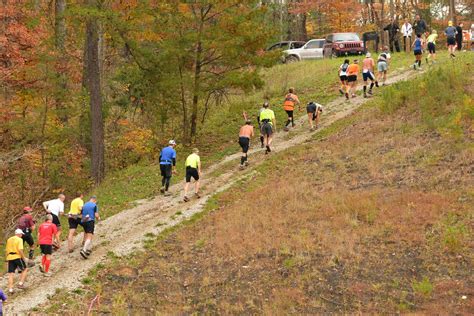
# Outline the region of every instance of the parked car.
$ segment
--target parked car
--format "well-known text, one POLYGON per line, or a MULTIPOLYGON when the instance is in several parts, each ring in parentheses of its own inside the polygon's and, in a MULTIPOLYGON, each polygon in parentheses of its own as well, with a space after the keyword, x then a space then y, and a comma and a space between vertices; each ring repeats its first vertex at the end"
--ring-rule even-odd
POLYGON ((324 39, 312 39, 305 44, 301 48, 285 50, 284 52, 283 61, 287 63, 291 62, 302 61, 300 60, 310 59, 323 58, 323 49, 325 41, 324 39))
POLYGON ((294 49, 302 47, 305 43, 304 41, 284 41, 273 44, 265 50, 270 51, 279 49, 283 50, 294 49))
POLYGON ((365 54, 365 48, 363 42, 360 38, 357 33, 331 33, 326 38, 326 43, 324 46, 324 57, 337 57, 345 55, 354 54, 365 54))

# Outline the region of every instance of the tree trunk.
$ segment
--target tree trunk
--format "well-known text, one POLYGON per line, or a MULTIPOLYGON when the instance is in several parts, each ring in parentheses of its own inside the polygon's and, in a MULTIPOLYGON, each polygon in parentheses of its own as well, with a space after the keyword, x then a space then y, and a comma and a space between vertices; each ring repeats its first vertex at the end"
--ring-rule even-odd
MULTIPOLYGON (((104 126, 102 108, 101 84, 100 75, 99 44, 99 25, 96 17, 90 17, 86 23, 86 73, 86 83, 90 101, 91 129, 92 152, 91 167, 91 173, 97 185, 103 180, 105 173, 104 148, 104 126)), ((96 5, 96 0, 88 0, 89 5, 96 5)))
POLYGON ((188 136, 188 122, 187 105, 185 93, 184 80, 183 73, 182 62, 183 61, 179 60, 179 65, 180 87, 180 92, 181 102, 183 114, 183 139, 186 143, 189 141, 188 136))
POLYGON ((64 104, 64 97, 67 90, 67 77, 65 73, 66 64, 67 64, 65 52, 66 27, 65 20, 66 0, 56 0, 55 5, 55 47, 59 54, 57 74, 58 78, 58 85, 57 90, 55 94, 55 104, 60 120, 65 123, 68 119, 64 104))
POLYGON ((191 118, 190 139, 194 138, 197 132, 197 128, 198 106, 199 98, 201 87, 201 78, 202 56, 202 42, 201 42, 204 23, 203 17, 201 13, 201 20, 199 26, 195 51, 194 84, 192 104, 191 111, 191 118))

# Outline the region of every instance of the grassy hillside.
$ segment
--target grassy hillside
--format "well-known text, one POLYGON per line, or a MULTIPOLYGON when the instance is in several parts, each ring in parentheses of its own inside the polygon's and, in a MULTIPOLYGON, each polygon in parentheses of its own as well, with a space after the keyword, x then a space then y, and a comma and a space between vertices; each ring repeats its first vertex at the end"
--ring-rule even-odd
POLYGON ((474 198, 474 127, 473 78, 469 71, 471 65, 464 59, 430 70, 420 79, 394 85, 350 117, 315 135, 313 141, 270 157, 258 169, 258 176, 217 196, 209 202, 207 214, 165 234, 149 245, 147 253, 136 253, 127 258, 112 258, 107 265, 92 272, 83 289, 55 297, 43 311, 74 314, 87 308, 87 303, 99 292, 102 302, 99 312, 120 314, 126 311, 133 314, 206 313, 280 313, 369 312, 380 313, 415 312, 449 314, 468 313, 474 309, 472 265, 474 198))

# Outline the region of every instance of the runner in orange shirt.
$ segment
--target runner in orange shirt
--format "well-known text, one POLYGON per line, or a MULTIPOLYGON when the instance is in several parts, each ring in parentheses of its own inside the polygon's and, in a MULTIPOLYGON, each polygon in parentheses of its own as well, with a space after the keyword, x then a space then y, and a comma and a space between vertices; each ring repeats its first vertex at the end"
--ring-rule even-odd
POLYGON ((350 64, 347 70, 348 77, 349 91, 353 99, 354 98, 356 97, 355 91, 356 93, 357 83, 357 79, 359 72, 360 68, 358 64, 358 61, 359 60, 355 59, 352 64, 350 64))
POLYGON ((287 95, 286 94, 283 106, 283 107, 286 112, 288 116, 288 119, 285 125, 284 131, 288 131, 288 127, 291 122, 293 128, 295 126, 293 114, 295 106, 300 104, 300 102, 297 95, 295 94, 294 93, 294 88, 290 88, 287 95))
POLYGON ((246 166, 248 165, 248 152, 250 144, 250 140, 254 135, 254 128, 251 123, 250 119, 246 119, 245 125, 244 125, 240 128, 239 135, 239 145, 241 146, 242 150, 242 154, 241 158, 240 167, 242 169, 246 166))

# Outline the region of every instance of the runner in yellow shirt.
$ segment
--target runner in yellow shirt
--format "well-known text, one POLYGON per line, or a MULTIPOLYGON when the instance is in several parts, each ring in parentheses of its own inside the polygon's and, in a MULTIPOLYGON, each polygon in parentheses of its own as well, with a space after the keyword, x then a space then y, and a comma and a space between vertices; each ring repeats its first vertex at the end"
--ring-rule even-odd
POLYGON ((191 181, 191 177, 195 179, 195 196, 200 199, 199 190, 199 181, 201 174, 201 163, 199 155, 199 151, 197 148, 193 148, 193 153, 188 156, 185 163, 186 169, 186 182, 184 188, 184 201, 187 202, 190 200, 187 196, 189 185, 191 181))
POLYGON ((23 289, 27 274, 28 268, 26 263, 27 261, 23 251, 23 241, 22 237, 24 233, 21 229, 15 229, 15 236, 10 237, 7 241, 5 249, 6 256, 6 260, 8 264, 8 283, 9 293, 13 293, 13 289, 14 277, 16 271, 21 272, 18 288, 23 289))
POLYGON ((81 225, 81 218, 82 208, 84 204, 83 197, 83 193, 77 193, 76 197, 71 203, 70 210, 68 214, 69 231, 68 238, 68 249, 69 253, 72 253, 74 249, 74 245, 73 243, 75 231, 77 230, 78 225, 81 225))
POLYGON ((266 147, 266 151, 265 154, 267 154, 272 151, 271 150, 270 146, 272 142, 272 136, 275 131, 276 133, 276 120, 275 115, 273 110, 269 109, 269 103, 265 102, 263 106, 264 108, 260 113, 261 132, 264 137, 264 143, 266 147))

